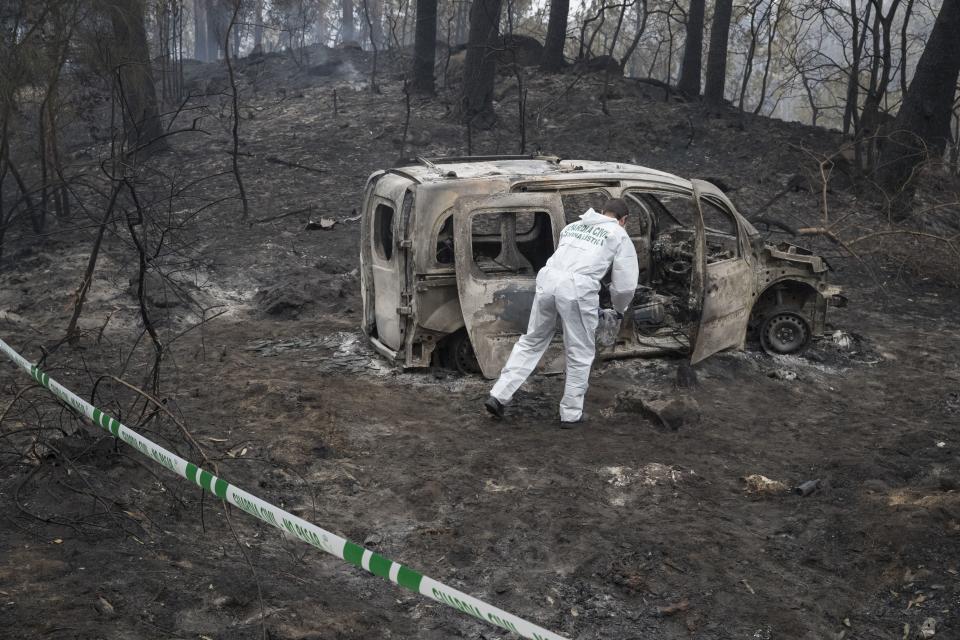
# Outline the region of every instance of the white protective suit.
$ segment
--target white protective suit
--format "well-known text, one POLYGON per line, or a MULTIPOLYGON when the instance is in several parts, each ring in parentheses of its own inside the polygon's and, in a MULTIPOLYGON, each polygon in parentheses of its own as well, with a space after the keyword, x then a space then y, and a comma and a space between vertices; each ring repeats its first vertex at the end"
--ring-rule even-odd
POLYGON ((560 405, 560 419, 566 423, 580 420, 591 367, 595 354, 595 334, 598 323, 599 302, 598 297, 601 281, 612 265, 612 280, 609 288, 613 306, 620 313, 624 313, 634 296, 639 274, 638 261, 634 246, 627 233, 615 218, 600 214, 591 208, 577 222, 569 224, 562 230, 557 250, 537 275, 536 292, 526 334, 519 339, 490 394, 503 404, 507 404, 541 359, 554 336, 558 314, 562 323, 566 363, 566 375, 564 395, 560 405))

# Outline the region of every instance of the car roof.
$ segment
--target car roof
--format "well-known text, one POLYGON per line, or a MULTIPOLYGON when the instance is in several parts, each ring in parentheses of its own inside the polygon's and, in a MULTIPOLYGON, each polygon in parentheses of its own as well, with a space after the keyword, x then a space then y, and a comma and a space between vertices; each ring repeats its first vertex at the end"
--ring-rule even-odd
POLYGON ((628 179, 653 182, 690 190, 690 181, 675 175, 635 164, 571 159, 563 160, 553 156, 473 156, 468 157, 434 158, 417 158, 416 162, 402 165, 389 170, 422 184, 444 182, 457 179, 507 178, 513 181, 549 182, 560 181, 584 182, 628 179))

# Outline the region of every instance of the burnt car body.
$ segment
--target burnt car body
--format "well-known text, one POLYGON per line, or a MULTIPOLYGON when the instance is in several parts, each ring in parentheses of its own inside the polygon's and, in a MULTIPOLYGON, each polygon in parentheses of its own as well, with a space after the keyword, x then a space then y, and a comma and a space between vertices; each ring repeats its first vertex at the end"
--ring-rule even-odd
MULTIPOLYGON (((363 329, 378 352, 406 367, 424 367, 441 362, 465 371, 478 371, 488 378, 497 377, 516 339, 525 331, 535 289, 535 275, 552 254, 563 226, 610 197, 623 197, 632 209, 626 227, 638 253, 640 284, 613 346, 597 350, 599 359, 687 352, 694 363, 724 349, 744 347, 749 329, 758 331, 764 350, 792 354, 823 333, 828 302, 841 299, 838 288, 828 284, 828 266, 823 259, 793 244, 769 245, 716 186, 631 164, 560 159, 549 156, 499 156, 432 159, 373 173, 367 181, 362 208, 361 259, 363 329)), ((557 337, 540 369, 557 370, 562 366, 562 343, 557 337)))

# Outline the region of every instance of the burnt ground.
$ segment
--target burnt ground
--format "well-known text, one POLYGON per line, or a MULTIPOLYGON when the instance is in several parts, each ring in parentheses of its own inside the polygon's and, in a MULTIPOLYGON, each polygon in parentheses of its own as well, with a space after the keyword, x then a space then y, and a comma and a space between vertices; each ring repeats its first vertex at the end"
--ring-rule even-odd
MULTIPOLYGON (((389 63, 380 71, 381 95, 364 90, 365 55, 315 52, 310 63, 276 57, 244 62, 243 170, 254 222, 242 223, 235 198, 209 205, 178 233, 179 249, 154 263, 176 284, 149 278, 150 312, 167 346, 159 394, 226 479, 341 535, 548 628, 574 638, 834 638, 914 638, 925 619, 935 618, 938 638, 960 637, 960 335, 954 318, 960 295, 929 252, 900 237, 897 259, 864 246, 857 260, 820 240, 851 300, 830 315, 831 328, 855 336, 849 349, 824 340, 802 357, 771 358, 754 349, 718 355, 697 367, 698 388, 676 390, 678 359, 631 360, 597 366, 586 406, 595 419, 586 429, 560 432, 554 420, 563 379, 537 377, 520 393, 505 423, 492 422, 480 410, 489 382, 442 371, 399 372, 369 351, 359 334, 358 223, 354 219, 365 177, 400 155, 404 107, 401 76, 389 63), (666 429, 637 412, 642 399, 684 397, 679 427, 666 429), (756 473, 792 486, 818 478, 822 488, 809 496, 751 492, 743 479, 756 473), (336 219, 330 230, 304 230, 308 219, 336 219)), ((507 634, 341 563, 213 500, 71 415, 10 366, 0 367, 6 413, 0 425, 0 624, 8 638, 506 638, 507 634)), ((794 174, 811 175, 810 154, 829 154, 839 142, 831 132, 667 101, 655 88, 614 81, 606 117, 597 98, 603 76, 528 78, 528 146, 564 156, 634 161, 684 175, 721 179, 746 213, 772 198, 794 174)), ((137 267, 125 224, 110 227, 76 343, 48 353, 44 367, 55 378, 135 428, 198 463, 201 457, 170 420, 104 374, 146 387, 151 354, 130 283, 137 267)), ((8 239, 0 284, 0 336, 34 360, 62 338, 90 246, 82 222, 54 220, 52 236, 36 237, 23 228, 8 239)), ((159 194, 166 179, 181 184, 229 169, 227 125, 218 106, 224 76, 213 65, 188 68, 207 134, 178 135, 142 179, 159 194)), ((413 99, 407 154, 465 153, 465 132, 449 117, 442 99, 413 99)), ((515 80, 500 80, 500 128, 472 138, 473 152, 517 152, 515 80)), ((236 193, 228 174, 192 186, 172 207, 179 216, 236 193)), ((797 225, 817 222, 819 193, 800 188, 781 197, 770 210, 797 225)), ((850 191, 830 192, 830 209, 870 228, 879 214, 850 191)), ((73 160, 93 166, 105 148, 76 146, 73 160)))

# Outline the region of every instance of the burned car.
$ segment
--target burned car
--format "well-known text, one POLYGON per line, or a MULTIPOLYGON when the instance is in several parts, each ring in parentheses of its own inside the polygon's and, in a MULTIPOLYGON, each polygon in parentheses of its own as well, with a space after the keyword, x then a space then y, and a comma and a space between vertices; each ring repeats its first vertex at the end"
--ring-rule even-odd
MULTIPOLYGON (((545 156, 499 156, 429 159, 373 173, 367 181, 362 207, 361 268, 364 331, 378 352, 406 367, 427 367, 438 363, 493 378, 498 375, 518 337, 525 331, 535 289, 535 275, 553 253, 563 227, 608 198, 622 197, 632 209, 626 228, 635 245, 640 269, 640 283, 614 343, 597 351, 600 359, 684 352, 695 363, 724 349, 744 348, 749 330, 755 332, 764 351, 781 354, 798 353, 823 332, 828 303, 843 301, 838 288, 828 284, 828 263, 809 251, 787 243, 768 244, 716 186, 631 164, 574 160, 545 156)), ((562 344, 559 336, 541 364, 541 370, 558 370, 562 364, 562 344)))

